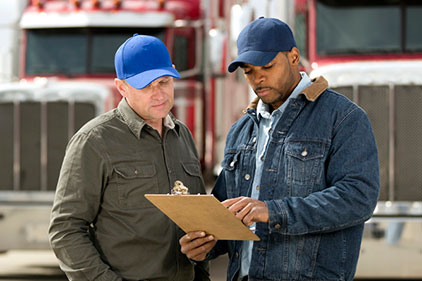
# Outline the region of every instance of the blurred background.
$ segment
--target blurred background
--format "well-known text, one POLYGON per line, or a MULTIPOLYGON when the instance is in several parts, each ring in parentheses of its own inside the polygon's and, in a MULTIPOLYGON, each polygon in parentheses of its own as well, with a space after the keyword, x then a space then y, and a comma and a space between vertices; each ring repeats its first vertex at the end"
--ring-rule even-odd
MULTIPOLYGON (((422 23, 422 1, 406 0, 345 1, 335 0, 16 0, 0 0, 0 280, 66 280, 49 248, 47 230, 54 192, 67 141, 86 121, 116 106, 121 98, 114 88, 114 54, 118 46, 133 33, 155 35, 164 41, 182 78, 176 81, 174 114, 188 126, 194 137, 200 155, 205 180, 210 189, 220 169, 226 134, 254 95, 248 87, 241 73, 227 74, 226 65, 237 55, 236 38, 246 24, 261 16, 280 18, 292 27, 301 53, 301 69, 313 77, 323 75, 329 82, 330 86, 364 108, 372 123, 379 151, 381 183, 380 197, 374 216, 366 223, 356 280, 422 280, 422 38, 420 30, 422 23)), ((221 257, 212 263, 212 280, 219 281, 225 280, 227 257, 221 257)))

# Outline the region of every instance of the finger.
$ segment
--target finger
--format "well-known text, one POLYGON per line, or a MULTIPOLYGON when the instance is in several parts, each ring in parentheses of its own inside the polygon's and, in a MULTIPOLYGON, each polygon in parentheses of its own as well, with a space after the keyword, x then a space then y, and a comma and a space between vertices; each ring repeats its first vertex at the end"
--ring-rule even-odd
POLYGON ((237 211, 236 210, 236 214, 235 214, 237 218, 243 221, 244 217, 249 213, 252 207, 252 205, 253 204, 249 203, 248 204, 237 211))
POLYGON ((179 239, 179 243, 182 245, 183 244, 188 243, 198 238, 205 237, 206 235, 206 233, 202 231, 197 231, 199 232, 190 232, 184 235, 184 236, 179 239))
POLYGON ((223 206, 225 206, 227 208, 239 201, 243 199, 245 197, 238 197, 236 198, 228 199, 222 202, 221 202, 223 206))
POLYGON ((186 256, 191 259, 198 261, 204 260, 209 251, 214 247, 217 241, 215 240, 211 240, 213 241, 208 241, 207 243, 203 244, 199 247, 194 249, 187 254, 186 256))
POLYGON ((252 202, 253 202, 253 199, 246 197, 243 198, 229 207, 228 209, 233 213, 236 215, 243 210, 246 206, 252 202))
POLYGON ((255 222, 268 222, 269 217, 268 216, 268 210, 265 204, 264 205, 260 204, 256 205, 253 205, 248 213, 244 216, 242 221, 244 224, 249 226, 255 222))
POLYGON ((189 254, 192 251, 196 249, 201 247, 204 244, 209 242, 210 241, 214 240, 214 238, 212 235, 208 235, 208 236, 201 238, 197 238, 188 242, 181 244, 181 252, 185 254, 189 254))
POLYGON ((249 213, 245 215, 242 219, 243 224, 247 226, 248 226, 252 225, 255 221, 254 214, 253 215, 250 211, 249 213))

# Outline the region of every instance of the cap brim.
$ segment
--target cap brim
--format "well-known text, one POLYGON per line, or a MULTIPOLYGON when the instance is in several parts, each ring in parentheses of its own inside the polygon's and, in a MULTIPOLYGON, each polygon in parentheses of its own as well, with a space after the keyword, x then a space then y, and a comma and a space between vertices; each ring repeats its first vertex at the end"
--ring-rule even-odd
POLYGON ((155 69, 142 72, 129 78, 125 79, 132 87, 138 89, 142 89, 149 85, 151 82, 161 77, 166 76, 170 76, 176 78, 180 78, 180 75, 176 69, 172 67, 164 67, 166 68, 155 69))
POLYGON ((247 51, 240 54, 233 62, 232 61, 228 67, 228 71, 230 72, 234 72, 241 64, 245 63, 257 66, 262 66, 267 64, 273 60, 278 53, 278 51, 273 52, 251 51, 247 51))

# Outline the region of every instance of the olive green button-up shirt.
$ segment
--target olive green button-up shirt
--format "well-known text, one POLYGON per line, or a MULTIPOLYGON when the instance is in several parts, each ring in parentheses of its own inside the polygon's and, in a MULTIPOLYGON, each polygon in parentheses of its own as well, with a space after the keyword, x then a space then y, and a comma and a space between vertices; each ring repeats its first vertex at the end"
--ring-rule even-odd
POLYGON ((169 193, 175 181, 180 180, 189 188, 190 193, 205 193, 199 161, 192 137, 186 126, 169 114, 165 119, 162 137, 131 109, 124 98, 117 108, 97 117, 86 124, 73 136, 68 145, 61 170, 54 202, 49 232, 51 244, 63 270, 70 280, 156 280, 187 281, 195 279, 193 265, 180 250, 178 240, 184 233, 143 196, 149 193, 169 193))

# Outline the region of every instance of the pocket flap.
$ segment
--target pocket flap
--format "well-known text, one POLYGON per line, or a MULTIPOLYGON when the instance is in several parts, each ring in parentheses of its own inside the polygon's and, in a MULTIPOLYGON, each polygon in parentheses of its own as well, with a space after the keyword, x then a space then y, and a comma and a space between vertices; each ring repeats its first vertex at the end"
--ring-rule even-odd
POLYGON ((221 166, 225 169, 231 171, 235 169, 236 168, 240 152, 236 153, 226 153, 222 162, 221 166))
POLYGON ((314 159, 321 158, 324 156, 324 152, 323 143, 321 142, 297 142, 293 143, 288 143, 286 147, 286 154, 302 161, 306 161, 314 159))
POLYGON ((135 178, 142 178, 153 177, 156 173, 155 167, 154 164, 141 163, 137 162, 135 163, 125 163, 120 166, 118 166, 114 168, 115 172, 124 178, 128 179, 135 178))
POLYGON ((187 163, 181 162, 181 164, 186 173, 192 176, 196 176, 200 177, 201 175, 201 168, 199 163, 193 162, 185 162, 187 163))

